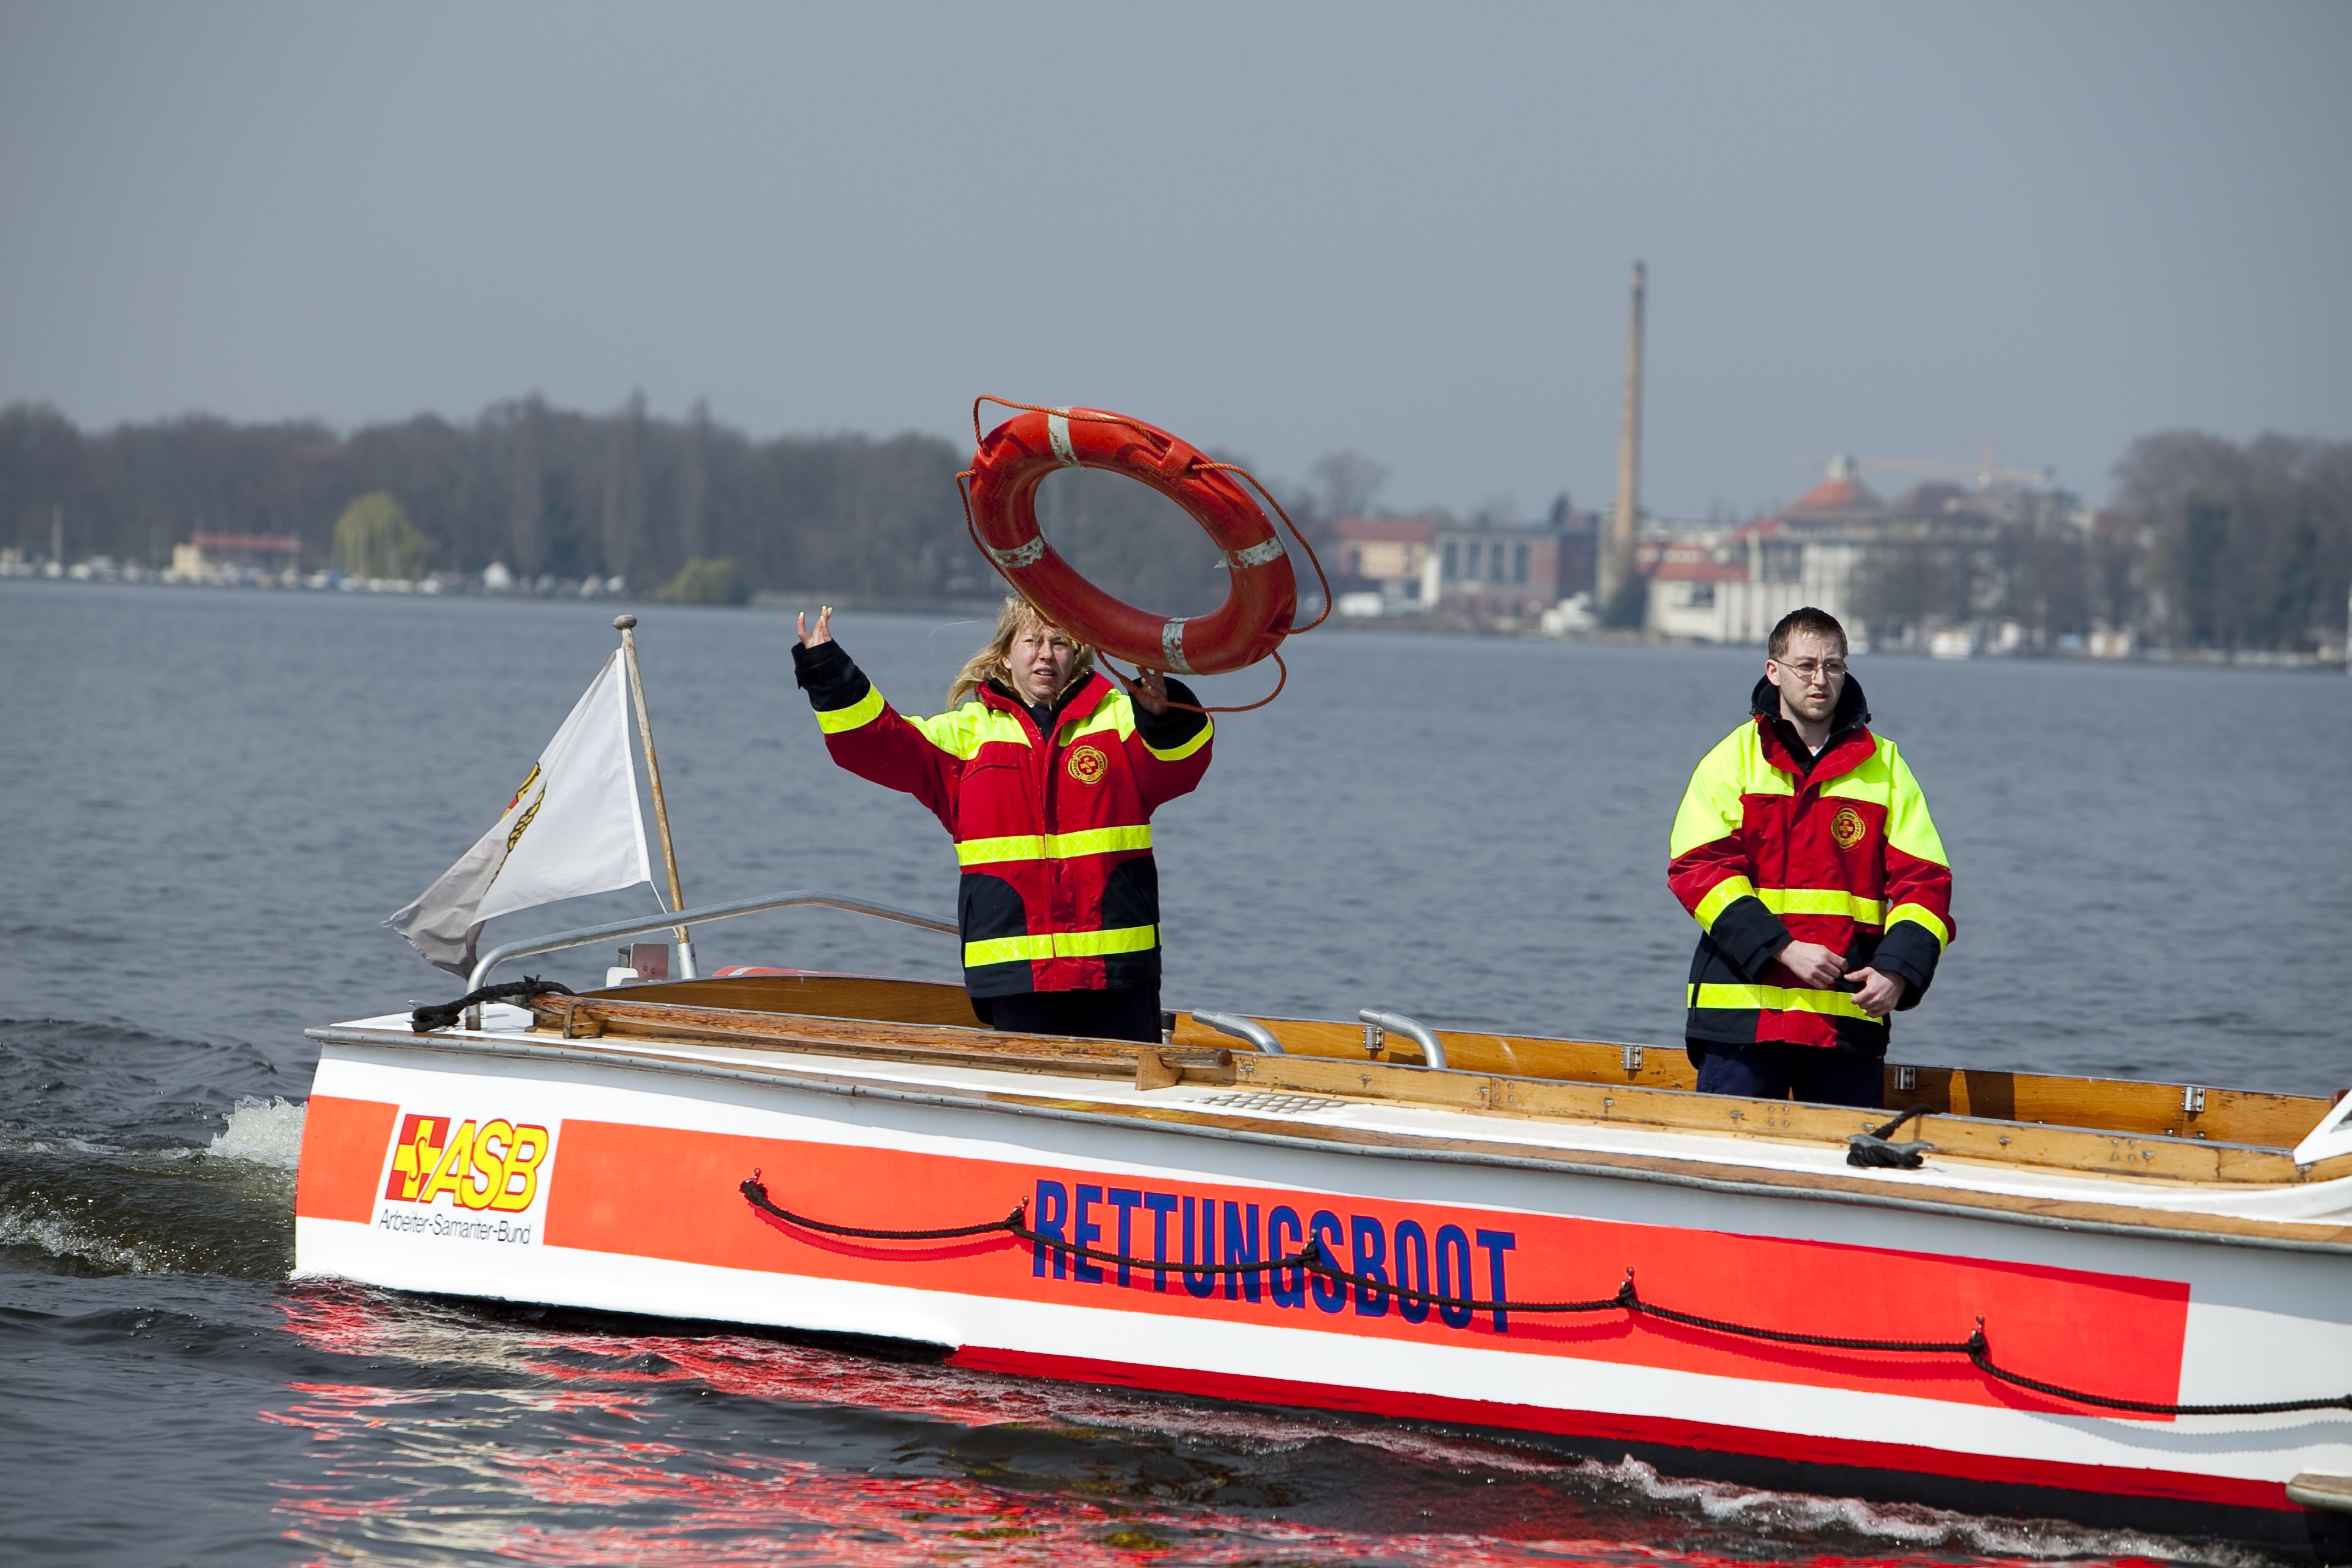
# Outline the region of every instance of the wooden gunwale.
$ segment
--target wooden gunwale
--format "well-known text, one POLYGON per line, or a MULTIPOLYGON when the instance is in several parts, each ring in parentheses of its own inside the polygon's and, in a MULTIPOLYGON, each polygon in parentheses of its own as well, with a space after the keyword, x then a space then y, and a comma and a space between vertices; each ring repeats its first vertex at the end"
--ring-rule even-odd
MULTIPOLYGON (((1883 1112, 1695 1093, 1685 1089, 1571 1081, 1456 1068, 1443 1073, 1363 1056, 1360 1031, 1353 1031, 1354 1057, 1234 1053, 1209 1043, 1227 1038, 1181 1018, 1174 1047, 1139 1047, 1128 1043, 664 1003, 623 993, 533 1000, 536 1027, 574 1039, 612 1036, 1038 1073, 1129 1078, 1145 1090, 1182 1081, 1238 1084, 1495 1116, 1653 1127, 1775 1142, 1834 1145, 1885 1119, 1883 1112)), ((2302 1168, 2278 1148, 1929 1112, 1911 1134, 1934 1145, 1938 1156, 2130 1178, 2236 1185, 2284 1186, 2352 1174, 2352 1155, 2302 1168)))
MULTIPOLYGON (((685 1041, 765 1049, 802 1048, 833 1055, 1012 1071, 1134 1079, 1139 1049, 1133 1043, 990 1031, 978 1026, 929 1026, 651 1003, 593 994, 577 998, 533 998, 534 1031, 552 1032, 569 1039, 614 1037, 685 1041)), ((1154 1047, 1171 1067, 1182 1068, 1196 1081, 1233 1082, 1233 1052, 1222 1047, 1154 1047)))
MULTIPOLYGON (((1240 1084, 1423 1103, 1480 1114, 1662 1127, 1772 1142, 1836 1144, 1886 1120, 1886 1113, 1667 1089, 1589 1085, 1454 1071, 1434 1074, 1418 1067, 1247 1053, 1234 1058, 1240 1084)), ((2322 1165, 2302 1172, 2288 1153, 2274 1149, 1931 1113, 1915 1122, 1908 1135, 1932 1143, 1937 1156, 1969 1158, 1994 1165, 2029 1165, 2113 1175, 2212 1184, 2285 1185, 2330 1176, 2322 1165)))
MULTIPOLYGON (((1885 1102, 1893 1109, 1924 1104, 1931 1112, 2028 1124, 2041 1123, 2144 1137, 2168 1137, 2284 1150, 2293 1148, 2331 1109, 2329 1099, 2197 1086, 1890 1063, 1885 1070, 1885 1102)), ((969 1000, 958 984, 866 976, 805 974, 667 983, 593 994, 718 1008, 980 1029, 969 1000)), ((1660 1089, 1696 1090, 1696 1074, 1681 1047, 1638 1046, 1556 1037, 1438 1029, 1451 1068, 1510 1077, 1660 1089)), ((1360 1024, 1260 1016, 1291 1055, 1366 1061, 1360 1024)), ((1180 1013, 1173 1037, 1178 1046, 1231 1049, 1236 1042, 1180 1013)), ((1391 1037, 1380 1060, 1419 1061, 1418 1047, 1391 1037)))
MULTIPOLYGON (((2187 1111, 2191 1086, 1888 1063, 1885 1070, 1884 1099, 1890 1109, 1926 1105, 1934 1113, 1968 1115, 2000 1121, 2062 1125, 2136 1135, 2216 1142, 2280 1149, 2293 1148, 2324 1117, 2334 1102, 2326 1099, 2204 1087, 2201 1110, 2187 1111), (1902 1088, 1906 1070, 1915 1081, 1902 1088)), ((1696 1072, 1681 1047, 1636 1047, 1573 1039, 1435 1030, 1452 1068, 1519 1077, 1657 1089, 1696 1090, 1696 1072), (1639 1065, 1626 1068, 1629 1049, 1639 1065)), ((1366 1060, 1360 1024, 1259 1017, 1292 1055, 1366 1060)), ((1182 1016, 1174 1036, 1179 1044, 1194 1044, 1226 1038, 1182 1016)), ((1418 1047, 1391 1036, 1380 1060, 1421 1060, 1418 1047)))
POLYGON ((345 1026, 310 1029, 307 1037, 326 1043, 535 1059, 576 1058, 646 1070, 771 1082, 926 1104, 989 1108, 1086 1121, 1137 1124, 1355 1154, 1553 1170, 1562 1173, 1646 1180, 1748 1195, 1832 1201, 2065 1229, 2352 1254, 2352 1226, 2036 1197, 1937 1184, 1932 1165, 1918 1176, 1884 1176, 1863 1172, 1794 1172, 1632 1152, 1522 1144, 1256 1117, 1244 1108, 1202 1108, 1181 1102, 1144 1103, 1074 1100, 961 1085, 902 1085, 797 1066, 717 1061, 657 1054, 660 1040, 645 1037, 619 1046, 591 1038, 561 1039, 543 1032, 501 1036, 424 1035, 345 1026))

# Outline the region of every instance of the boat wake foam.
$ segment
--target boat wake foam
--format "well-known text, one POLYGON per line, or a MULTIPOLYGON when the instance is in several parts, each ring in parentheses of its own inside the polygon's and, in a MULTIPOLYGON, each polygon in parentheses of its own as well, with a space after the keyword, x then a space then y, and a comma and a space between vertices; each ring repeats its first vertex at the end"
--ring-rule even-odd
POLYGON ((79 1275, 215 1274, 245 1279, 281 1278, 290 1258, 293 1189, 306 1110, 301 1103, 247 1096, 208 1119, 220 1128, 205 1142, 180 1142, 142 1148, 65 1131, 27 1134, 21 1123, 0 1128, 0 1247, 36 1270, 79 1275))
POLYGON ((306 1107, 276 1096, 267 1102, 251 1096, 240 1098, 234 1109, 225 1116, 226 1129, 214 1136, 205 1153, 213 1158, 242 1161, 291 1172, 299 1164, 306 1107))
POLYGON ((1582 1478, 1699 1514, 1709 1523, 1762 1536, 1858 1536, 1918 1550, 1964 1550, 1987 1556, 2026 1559, 2143 1558, 2216 1568, 2259 1568, 2274 1561, 2258 1552, 2131 1531, 2104 1531, 2052 1520, 2007 1520, 1964 1514, 1913 1504, 1871 1503, 1853 1499, 1777 1491, 1662 1476, 1654 1467, 1629 1457, 1614 1466, 1588 1460, 1574 1472, 1582 1478))
POLYGON ((87 1224, 38 1195, 26 1203, 0 1208, 0 1248, 23 1248, 60 1262, 78 1266, 67 1271, 109 1274, 173 1273, 183 1266, 178 1248, 112 1232, 102 1226, 87 1224))

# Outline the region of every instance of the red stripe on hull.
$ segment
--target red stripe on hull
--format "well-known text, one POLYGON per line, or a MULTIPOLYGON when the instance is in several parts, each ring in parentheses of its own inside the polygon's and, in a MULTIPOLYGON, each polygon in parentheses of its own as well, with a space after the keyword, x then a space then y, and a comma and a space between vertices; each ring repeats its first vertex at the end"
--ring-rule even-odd
POLYGON ((1465 1313, 1459 1323, 1427 1309, 1410 1318, 1383 1293, 1360 1286, 1341 1293, 1296 1281, 1286 1302, 1279 1282, 1187 1280, 1181 1261, 1197 1247, 1200 1262, 1270 1258, 1294 1252, 1311 1232, 1358 1272, 1395 1279, 1414 1226, 1417 1288, 1519 1300, 1606 1300, 1633 1269, 1647 1300, 1723 1310, 1764 1327, 1817 1335, 1958 1340, 1981 1313, 2005 1363, 2121 1398, 2176 1399, 2190 1292, 2185 1282, 1977 1258, 1593 1218, 1412 1203, 1194 1178, 1115 1178, 1076 1167, 568 1119, 557 1136, 543 1237, 546 1245, 770 1273, 1144 1314, 1271 1325, 1367 1342, 1461 1343, 1529 1354, 2025 1410, 2070 1411, 2068 1403, 1991 1381, 1958 1354, 1910 1355, 1745 1340, 1613 1310, 1585 1315, 1465 1313), (1028 1201, 1034 1224, 1076 1242, 1171 1259, 1168 1271, 1071 1265, 999 1235, 917 1245, 833 1237, 762 1216, 735 1189, 755 1169, 777 1173, 776 1195, 793 1211, 854 1224, 910 1228, 966 1225, 1028 1201), (1460 1247, 1450 1281, 1444 1257, 1449 1233, 1460 1247))
POLYGON ((1912 1476, 1939 1477, 1979 1485, 2121 1498, 2160 1499, 2216 1508, 2303 1513, 2286 1496, 2284 1483, 1948 1451, 1927 1447, 1790 1434, 1725 1426, 1323 1384, 1041 1353, 966 1346, 948 1358, 950 1364, 975 1370, 1142 1389, 1243 1404, 1326 1409, 1605 1442, 1912 1476))
POLYGON ((393 1103, 315 1094, 308 1100, 298 1170, 295 1210, 297 1216, 368 1223, 373 1219, 376 1192, 400 1107, 393 1103))

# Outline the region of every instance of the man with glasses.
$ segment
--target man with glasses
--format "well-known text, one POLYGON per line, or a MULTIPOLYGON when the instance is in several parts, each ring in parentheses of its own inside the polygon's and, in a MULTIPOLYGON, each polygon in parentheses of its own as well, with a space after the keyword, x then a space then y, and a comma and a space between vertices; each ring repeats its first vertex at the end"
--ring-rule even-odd
POLYGON ((1862 689, 1846 669, 1847 639, 1838 620, 1809 606, 1789 614, 1773 629, 1749 721, 1715 747, 1696 768, 1671 830, 1668 885, 1702 929, 1687 986, 1686 1044, 1702 1092, 1879 1108, 1891 1012, 1917 1005, 1952 934, 1950 868, 1921 790, 1894 743, 1873 733, 1862 689))

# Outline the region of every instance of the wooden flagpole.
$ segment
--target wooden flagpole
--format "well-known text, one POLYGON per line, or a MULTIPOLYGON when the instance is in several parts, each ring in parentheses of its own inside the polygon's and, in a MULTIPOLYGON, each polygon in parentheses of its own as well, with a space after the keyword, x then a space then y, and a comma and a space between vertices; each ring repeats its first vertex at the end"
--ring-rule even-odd
MULTIPOLYGON (((620 632, 667 873, 672 910, 683 909, 683 897, 633 633, 637 618, 632 615, 621 615, 612 624, 620 632)), ((673 928, 679 947, 680 979, 698 978, 688 929, 682 924, 673 928)))

